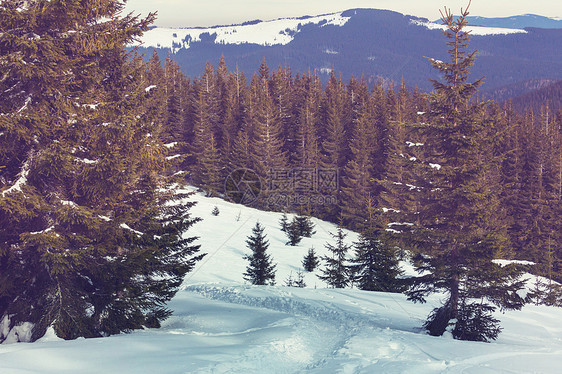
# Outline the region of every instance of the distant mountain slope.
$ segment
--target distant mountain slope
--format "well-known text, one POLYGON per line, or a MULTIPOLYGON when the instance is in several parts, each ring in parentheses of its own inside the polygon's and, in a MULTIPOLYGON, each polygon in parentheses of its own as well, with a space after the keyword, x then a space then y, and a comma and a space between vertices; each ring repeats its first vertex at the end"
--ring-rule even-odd
POLYGON ((481 95, 486 99, 491 99, 501 103, 513 98, 521 96, 534 91, 548 86, 558 81, 557 80, 551 79, 530 79, 523 81, 503 86, 502 86, 492 90, 482 90, 481 95))
POLYGON ((511 100, 514 107, 520 110, 532 109, 534 113, 539 113, 542 105, 548 104, 549 108, 555 111, 562 109, 562 80, 556 82, 516 97, 511 100))
MULTIPOLYGON (((365 76, 367 80, 373 82, 381 78, 398 83, 403 78, 409 86, 418 86, 423 90, 431 90, 427 77, 438 78, 424 56, 440 59, 447 59, 445 41, 437 25, 426 20, 390 11, 369 9, 353 9, 341 13, 297 19, 284 19, 267 22, 253 22, 243 25, 201 29, 153 29, 146 34, 143 49, 148 54, 156 47, 161 57, 165 57, 171 52, 186 74, 192 76, 201 74, 207 61, 216 65, 223 54, 228 67, 234 70, 236 66, 248 76, 254 73, 264 57, 271 69, 280 65, 288 65, 294 73, 316 70, 321 74, 321 79, 326 80, 332 67, 346 80, 353 76, 365 76)), ((562 29, 500 29, 473 27, 473 36, 470 48, 479 51, 477 61, 472 73, 474 79, 486 76, 485 89, 489 90, 530 79, 562 80, 562 29)))
POLYGON ((513 28, 519 28, 521 29, 531 27, 539 28, 562 29, 562 20, 555 19, 533 14, 526 14, 524 15, 496 18, 490 18, 475 16, 471 16, 467 17, 469 24, 483 26, 513 28))

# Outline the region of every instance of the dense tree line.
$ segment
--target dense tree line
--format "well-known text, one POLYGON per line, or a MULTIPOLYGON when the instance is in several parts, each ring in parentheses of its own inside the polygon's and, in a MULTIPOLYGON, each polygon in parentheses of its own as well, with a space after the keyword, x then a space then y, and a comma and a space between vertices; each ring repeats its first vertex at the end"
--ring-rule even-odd
MULTIPOLYGON (((248 168, 256 171, 266 187, 271 185, 270 169, 292 170, 302 168, 322 168, 339 170, 338 204, 273 206, 263 195, 255 204, 262 208, 305 212, 337 223, 342 218, 344 226, 360 230, 372 214, 393 209, 418 211, 421 203, 409 193, 416 188, 412 173, 424 157, 425 135, 419 131, 419 124, 429 121, 430 99, 417 90, 409 90, 403 82, 398 88, 380 82, 371 87, 362 79, 352 79, 344 84, 333 71, 328 84, 322 86, 315 72, 293 74, 287 66, 271 71, 264 60, 249 82, 243 73, 228 71, 222 59, 215 69, 209 63, 203 75, 189 80, 182 75, 174 62, 168 58, 159 73, 164 79, 168 94, 168 106, 175 108, 169 122, 174 134, 170 139, 183 147, 186 157, 183 167, 189 171, 189 180, 210 194, 223 193, 223 182, 229 173, 238 168, 248 168)), ((495 255, 507 258, 527 259, 538 263, 536 270, 562 281, 562 229, 559 217, 562 205, 562 116, 546 105, 537 113, 518 114, 509 103, 502 106, 488 101, 479 103, 480 110, 476 119, 484 128, 486 152, 478 162, 487 182, 494 184, 494 215, 485 219, 503 227, 502 244, 495 255)))
POLYGON ((512 106, 521 112, 524 110, 532 110, 536 113, 540 112, 542 107, 546 105, 557 110, 557 115, 562 117, 562 81, 559 80, 544 87, 539 88, 524 94, 511 99, 512 106))

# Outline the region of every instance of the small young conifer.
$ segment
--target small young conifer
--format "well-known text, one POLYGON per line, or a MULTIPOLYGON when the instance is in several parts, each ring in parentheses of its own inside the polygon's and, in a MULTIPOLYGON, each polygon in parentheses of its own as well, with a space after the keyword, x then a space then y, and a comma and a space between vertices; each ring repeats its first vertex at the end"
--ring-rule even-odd
POLYGON ((253 253, 244 257, 244 259, 248 259, 249 263, 244 274, 244 279, 255 285, 275 285, 275 269, 276 265, 272 263, 271 256, 265 252, 269 248, 269 244, 264 233, 264 228, 258 221, 253 229, 252 228, 253 235, 249 237, 246 242, 248 247, 253 253))
POLYGON ((298 221, 296 219, 292 219, 294 220, 289 224, 287 228, 286 233, 288 237, 287 245, 294 246, 298 245, 298 244, 302 239, 301 231, 299 227, 298 221))
POLYGON ((307 254, 304 258, 302 262, 303 267, 307 272, 311 272, 314 271, 319 264, 319 260, 315 253, 314 248, 310 248, 307 254))
POLYGON ((325 262, 325 266, 322 270, 322 275, 317 276, 326 283, 333 288, 344 288, 350 284, 350 269, 346 263, 347 261, 347 254, 350 250, 351 246, 344 243, 344 240, 347 235, 343 231, 342 227, 338 227, 336 234, 331 234, 334 239, 336 239, 336 244, 334 245, 326 242, 326 247, 332 255, 330 256, 323 256, 322 260, 325 262))

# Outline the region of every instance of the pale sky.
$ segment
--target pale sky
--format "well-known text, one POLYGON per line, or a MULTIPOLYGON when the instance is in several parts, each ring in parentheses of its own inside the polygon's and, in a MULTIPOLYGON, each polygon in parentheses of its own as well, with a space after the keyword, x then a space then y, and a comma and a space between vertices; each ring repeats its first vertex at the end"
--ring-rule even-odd
MULTIPOLYGON (((152 11, 158 11, 157 26, 181 27, 208 26, 230 24, 235 24, 256 19, 267 20, 285 17, 295 17, 307 15, 316 15, 340 11, 355 8, 370 8, 395 10, 401 13, 423 17, 433 20, 439 19, 439 10, 446 6, 452 9, 455 14, 459 13, 461 7, 466 7, 468 0, 128 0, 127 11, 132 11, 145 15, 152 11)), ((551 17, 562 17, 562 0, 472 0, 470 16, 501 17, 531 13, 551 17)))

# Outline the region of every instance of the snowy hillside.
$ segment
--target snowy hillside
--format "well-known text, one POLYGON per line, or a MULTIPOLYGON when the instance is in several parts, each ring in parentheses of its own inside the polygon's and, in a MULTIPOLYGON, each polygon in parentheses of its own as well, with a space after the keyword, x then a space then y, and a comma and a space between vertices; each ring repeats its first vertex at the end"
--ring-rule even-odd
POLYGON ((329 25, 342 26, 348 21, 350 17, 343 17, 340 12, 321 16, 304 18, 288 18, 269 21, 230 26, 222 26, 211 28, 187 28, 183 29, 155 28, 145 33, 143 37, 143 47, 170 48, 174 53, 181 49, 188 49, 191 42, 197 42, 202 40, 202 35, 206 34, 210 37, 215 37, 215 44, 241 44, 248 43, 266 46, 279 45, 285 45, 292 41, 295 35, 303 26, 313 24, 322 27, 329 25))
MULTIPOLYGON (((306 274, 305 281, 308 287, 303 289, 281 286, 288 275, 301 269, 301 259, 312 245, 319 254, 325 253, 324 243, 332 240, 328 232, 335 232, 335 225, 314 220, 316 233, 311 239, 304 238, 298 247, 285 246, 286 236, 279 228, 280 214, 263 212, 215 199, 194 196, 199 202, 192 210, 193 214, 204 219, 190 230, 189 235, 198 235, 203 252, 209 253, 187 277, 181 290, 169 305, 175 313, 160 329, 140 331, 101 339, 81 339, 73 341, 62 341, 50 335, 35 343, 0 345, 0 374, 36 373, 404 373, 557 373, 562 364, 562 309, 542 306, 527 306, 520 312, 496 313, 504 329, 498 340, 492 343, 463 342, 447 337, 432 337, 419 330, 430 309, 439 303, 438 297, 430 298, 428 305, 411 304, 403 295, 361 291, 353 289, 327 289, 315 274, 306 274), (269 252, 277 265, 277 286, 252 286, 244 283, 242 275, 248 262, 242 257, 249 252, 244 242, 257 220, 263 225, 270 244, 269 252), (220 212, 217 217, 210 213, 216 205, 220 212)), ((350 232, 346 242, 351 243, 358 236, 350 232)))
MULTIPOLYGON (((467 32, 470 32, 471 35, 483 36, 488 35, 505 35, 519 33, 527 33, 527 31, 522 29, 506 28, 496 27, 474 26, 469 25, 466 29, 467 32)), ((414 20, 411 22, 417 25, 423 26, 431 30, 438 29, 445 30, 445 26, 439 23, 414 20)))
MULTIPOLYGON (((189 49, 192 42, 201 42, 205 37, 213 39, 215 44, 254 44, 263 46, 284 45, 289 44, 305 25, 316 25, 321 28, 329 25, 344 26, 352 16, 343 16, 349 12, 336 13, 312 17, 294 18, 285 18, 269 21, 263 21, 249 22, 241 25, 223 26, 204 28, 154 28, 144 34, 141 45, 146 48, 168 48, 174 53, 182 49, 189 49)), ((516 33, 527 33, 522 29, 491 27, 470 26, 471 35, 504 35, 516 33)), ((423 26, 431 30, 444 28, 441 24, 417 19, 410 21, 416 25, 423 26)))

